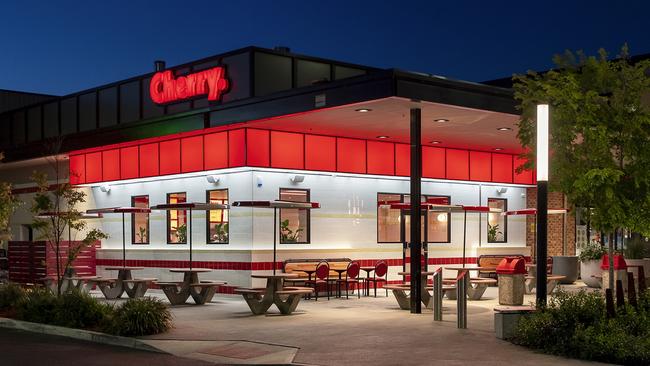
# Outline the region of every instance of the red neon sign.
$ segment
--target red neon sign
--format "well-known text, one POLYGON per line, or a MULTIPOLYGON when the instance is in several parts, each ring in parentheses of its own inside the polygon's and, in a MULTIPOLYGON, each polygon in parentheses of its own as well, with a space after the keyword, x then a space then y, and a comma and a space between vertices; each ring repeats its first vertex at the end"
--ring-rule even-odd
POLYGON ((225 68, 220 66, 191 74, 175 78, 171 70, 162 71, 153 75, 150 84, 150 95, 152 100, 156 103, 161 104, 190 98, 201 95, 207 94, 209 101, 216 101, 220 99, 222 94, 228 89, 229 83, 225 76, 225 68))

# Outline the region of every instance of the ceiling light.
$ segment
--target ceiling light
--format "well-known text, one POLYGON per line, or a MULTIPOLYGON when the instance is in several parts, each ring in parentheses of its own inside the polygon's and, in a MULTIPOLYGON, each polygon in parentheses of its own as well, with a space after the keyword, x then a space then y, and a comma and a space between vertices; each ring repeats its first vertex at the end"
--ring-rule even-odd
POLYGON ((502 148, 495 148, 492 150, 496 151, 500 151, 504 149, 502 148))
POLYGON ((430 141, 431 144, 441 144, 441 141, 430 141))
POLYGON ((355 110, 357 112, 364 113, 369 112, 372 110, 368 108, 360 108, 355 110))
POLYGON ((437 118, 439 119, 434 119, 434 122, 440 123, 444 123, 449 122, 449 119, 441 118, 437 118))
POLYGON ((510 131, 513 129, 509 127, 501 127, 496 129, 499 131, 510 131))
POLYGON ((376 136, 376 138, 381 139, 386 139, 390 137, 385 135, 379 135, 381 136, 376 136))

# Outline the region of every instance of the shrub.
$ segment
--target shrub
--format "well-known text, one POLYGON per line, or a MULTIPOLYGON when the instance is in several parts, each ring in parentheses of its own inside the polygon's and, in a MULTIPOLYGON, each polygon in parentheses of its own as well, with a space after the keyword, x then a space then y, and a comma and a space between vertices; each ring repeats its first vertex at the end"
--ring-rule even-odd
POLYGON ((24 289, 19 285, 12 283, 8 283, 6 284, 0 285, 0 310, 7 310, 14 307, 25 295, 24 289))
POLYGON ((591 241, 584 246, 581 250, 579 257, 580 261, 584 262, 590 260, 600 260, 603 256, 603 255, 607 253, 607 249, 599 243, 595 241, 591 241))
POLYGON ((171 328, 172 322, 172 316, 167 307, 163 302, 154 298, 144 297, 142 298, 130 299, 116 309, 111 326, 106 331, 117 335, 130 336, 150 335, 164 332, 171 328))
POLYGON ((57 310, 54 319, 52 320, 53 324, 73 328, 94 329, 98 329, 105 326, 112 314, 113 309, 110 305, 100 302, 91 296, 78 290, 75 290, 64 294, 58 298, 57 310))
POLYGON ((57 297, 49 291, 45 289, 34 289, 26 294, 15 306, 16 313, 16 317, 21 320, 32 322, 48 324, 53 324, 57 311, 59 310, 57 297))
POLYGON ((561 292, 550 300, 548 307, 521 319, 515 329, 514 343, 537 349, 547 353, 603 362, 645 365, 650 364, 650 290, 640 295, 638 308, 626 306, 617 309, 616 317, 607 319, 604 299, 600 293, 589 293, 583 292, 572 294, 561 292))

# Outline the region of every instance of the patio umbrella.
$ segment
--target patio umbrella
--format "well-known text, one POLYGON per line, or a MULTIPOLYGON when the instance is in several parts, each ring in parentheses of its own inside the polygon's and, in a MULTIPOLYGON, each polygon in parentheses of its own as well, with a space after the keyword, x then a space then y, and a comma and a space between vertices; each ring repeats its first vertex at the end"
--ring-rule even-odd
POLYGON ((320 204, 316 202, 297 202, 276 200, 274 201, 237 201, 233 203, 233 206, 240 207, 263 208, 271 208, 274 210, 273 233, 273 273, 275 276, 276 270, 276 259, 277 237, 277 208, 316 209, 320 208, 320 204))
POLYGON ((189 211, 189 215, 187 231, 187 238, 189 242, 189 268, 192 269, 193 258, 192 257, 192 211, 207 211, 221 209, 228 209, 231 207, 226 204, 191 202, 183 202, 179 203, 172 203, 155 205, 150 208, 153 210, 162 210, 166 211, 181 210, 189 211))
POLYGON ((493 213, 502 212, 502 210, 497 208, 493 208, 488 206, 476 206, 454 205, 442 204, 438 203, 440 199, 438 198, 431 198, 426 201, 431 203, 432 210, 437 211, 446 211, 451 213, 456 212, 463 212, 464 219, 463 230, 463 255, 462 266, 465 267, 466 257, 466 240, 467 218, 467 212, 489 213, 493 213))
MULTIPOLYGON (((504 216, 524 215, 528 216, 529 215, 536 216, 537 212, 537 208, 525 208, 525 209, 505 211, 500 214, 504 216)), ((569 211, 566 209, 548 209, 547 213, 550 215, 555 214, 565 214, 569 211)), ((533 249, 533 254, 532 258, 536 260, 535 246, 533 244, 532 251, 533 249)))
POLYGON ((106 208, 90 209, 85 212, 88 214, 96 214, 117 213, 121 213, 122 217, 122 231, 123 267, 126 267, 126 249, 125 245, 126 241, 125 234, 125 213, 149 213, 152 211, 148 208, 138 207, 113 207, 111 208, 106 208))

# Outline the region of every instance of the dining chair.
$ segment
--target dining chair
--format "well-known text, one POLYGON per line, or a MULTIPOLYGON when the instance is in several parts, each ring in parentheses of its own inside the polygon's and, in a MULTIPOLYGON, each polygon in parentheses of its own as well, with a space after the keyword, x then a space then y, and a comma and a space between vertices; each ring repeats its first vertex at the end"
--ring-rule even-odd
POLYGON ((314 287, 315 297, 316 302, 319 296, 318 287, 320 285, 324 285, 327 291, 327 295, 328 301, 330 298, 330 273, 330 267, 328 261, 322 260, 324 261, 319 262, 316 268, 313 279, 305 281, 305 285, 314 287))
MULTIPOLYGON (((377 283, 387 283, 387 278, 388 266, 385 261, 381 260, 376 263, 374 273, 373 271, 373 276, 365 279, 368 290, 369 290, 369 286, 372 281, 374 290, 374 296, 377 297, 377 283)), ((386 296, 388 296, 388 291, 386 288, 386 296)))
POLYGON ((339 279, 336 280, 337 284, 337 290, 339 294, 341 291, 341 284, 345 284, 346 295, 346 299, 350 298, 349 297, 349 288, 350 284, 355 284, 354 289, 356 289, 359 299, 360 297, 360 288, 359 284, 362 280, 359 276, 360 271, 360 267, 359 263, 355 261, 351 261, 348 265, 345 274, 345 278, 339 279))

